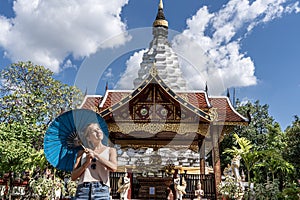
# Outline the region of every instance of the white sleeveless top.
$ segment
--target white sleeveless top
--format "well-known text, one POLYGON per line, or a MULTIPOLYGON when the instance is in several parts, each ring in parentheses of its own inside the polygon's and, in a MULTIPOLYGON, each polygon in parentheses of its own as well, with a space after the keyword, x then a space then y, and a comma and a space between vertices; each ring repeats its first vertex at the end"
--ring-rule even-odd
MULTIPOLYGON (((80 183, 89 182, 93 182, 102 181, 105 185, 110 186, 109 174, 109 170, 98 162, 96 162, 96 168, 94 169, 91 168, 91 165, 95 163, 92 162, 90 166, 88 166, 80 177, 79 181, 79 185, 80 183)), ((99 154, 99 156, 107 160, 109 160, 109 147, 107 147, 103 152, 99 154)), ((86 159, 86 153, 83 153, 81 160, 81 165, 83 165, 85 163, 86 159)))

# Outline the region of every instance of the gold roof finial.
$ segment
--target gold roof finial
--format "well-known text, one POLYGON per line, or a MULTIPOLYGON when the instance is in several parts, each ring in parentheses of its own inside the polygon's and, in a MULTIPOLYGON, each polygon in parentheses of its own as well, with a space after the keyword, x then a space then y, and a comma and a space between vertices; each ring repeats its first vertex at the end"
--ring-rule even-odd
POLYGON ((168 23, 165 18, 163 10, 163 1, 161 0, 160 1, 158 9, 158 12, 156 18, 156 19, 153 24, 154 27, 158 27, 161 26, 167 28, 168 28, 168 23))
POLYGON ((163 9, 163 2, 164 1, 160 0, 159 7, 159 9, 163 9))

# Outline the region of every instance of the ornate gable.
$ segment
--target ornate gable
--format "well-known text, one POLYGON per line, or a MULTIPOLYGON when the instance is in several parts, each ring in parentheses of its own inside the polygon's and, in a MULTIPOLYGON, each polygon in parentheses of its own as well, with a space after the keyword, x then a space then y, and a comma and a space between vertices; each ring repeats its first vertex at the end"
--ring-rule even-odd
MULTIPOLYGON (((157 72, 155 66, 153 66, 150 75, 141 83, 139 87, 126 97, 113 105, 100 112, 101 115, 107 119, 116 120, 119 122, 126 122, 131 121, 135 123, 178 123, 182 122, 189 123, 199 123, 199 121, 208 123, 212 121, 214 116, 209 111, 208 103, 203 104, 208 106, 203 107, 206 111, 203 110, 193 104, 189 103, 189 100, 184 94, 178 95, 173 91, 162 81, 157 72)), ((190 94, 188 98, 193 99, 190 94)))

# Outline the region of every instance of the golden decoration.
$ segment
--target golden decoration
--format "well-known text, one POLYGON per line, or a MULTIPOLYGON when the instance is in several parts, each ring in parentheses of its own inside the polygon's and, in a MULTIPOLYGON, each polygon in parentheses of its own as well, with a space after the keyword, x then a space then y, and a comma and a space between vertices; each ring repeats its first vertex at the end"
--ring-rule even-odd
POLYGON ((163 9, 163 2, 164 1, 160 0, 159 7, 159 9, 163 9))
POLYGON ((154 27, 159 26, 163 26, 168 27, 168 21, 164 20, 160 20, 162 19, 158 20, 155 20, 153 24, 154 27))
POLYGON ((181 98, 187 102, 189 102, 188 95, 186 94, 178 94, 181 98))
POLYGON ((211 108, 210 110, 209 108, 209 113, 208 114, 213 122, 217 120, 218 118, 217 108, 211 108))
MULTIPOLYGON (((122 148, 126 148, 139 149, 147 147, 148 148, 158 149, 161 148, 166 148, 166 146, 165 145, 157 144, 125 144, 127 145, 122 145, 122 148)), ((168 147, 178 151, 179 150, 185 149, 188 147, 185 145, 172 145, 172 147, 168 147)), ((189 149, 195 152, 198 152, 199 148, 198 149, 198 145, 192 144, 190 144, 188 148, 189 149)))
POLYGON ((184 124, 184 123, 171 124, 165 123, 167 124, 159 123, 109 123, 108 126, 109 132, 120 132, 124 134, 129 134, 133 132, 147 132, 150 134, 156 134, 160 132, 174 132, 181 135, 188 133, 196 133, 204 136, 207 134, 207 130, 209 126, 208 124, 192 124, 188 123, 184 124))
POLYGON ((154 77, 158 75, 158 73, 157 69, 155 65, 155 63, 153 63, 153 64, 149 72, 150 72, 150 74, 154 77))
POLYGON ((121 97, 121 101, 127 97, 128 97, 129 94, 127 93, 122 93, 121 97))

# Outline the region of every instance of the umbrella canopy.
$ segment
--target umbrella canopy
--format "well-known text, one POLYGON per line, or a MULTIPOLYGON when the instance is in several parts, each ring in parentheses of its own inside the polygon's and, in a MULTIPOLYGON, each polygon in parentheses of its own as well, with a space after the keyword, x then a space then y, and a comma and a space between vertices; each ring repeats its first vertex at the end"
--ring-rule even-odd
POLYGON ((92 123, 98 123, 104 134, 104 137, 102 141, 103 145, 107 145, 108 137, 108 129, 107 125, 105 121, 100 115, 95 112, 91 110, 83 109, 77 109, 69 111, 62 114, 56 118, 51 123, 46 131, 44 138, 44 151, 46 158, 49 162, 52 165, 56 168, 66 171, 72 171, 77 155, 78 151, 83 148, 81 144, 86 145, 84 138, 80 139, 79 134, 88 125, 92 123))

